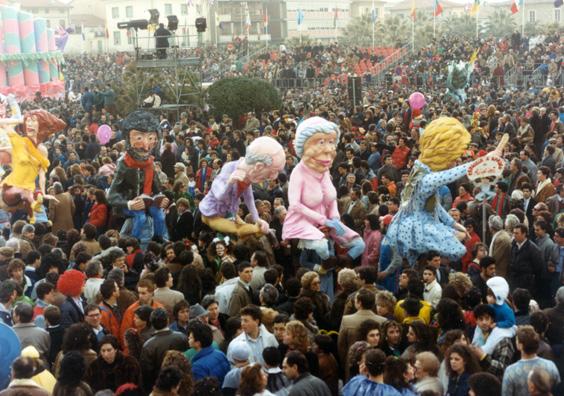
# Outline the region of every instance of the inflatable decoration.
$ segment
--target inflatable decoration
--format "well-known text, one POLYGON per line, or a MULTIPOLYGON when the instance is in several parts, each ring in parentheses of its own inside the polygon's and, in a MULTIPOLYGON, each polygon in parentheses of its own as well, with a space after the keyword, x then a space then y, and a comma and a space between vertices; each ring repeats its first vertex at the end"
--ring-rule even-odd
POLYGON ((451 167, 465 151, 470 141, 470 134, 456 118, 442 117, 431 122, 425 130, 420 140, 420 155, 413 168, 401 197, 401 206, 389 227, 384 241, 393 247, 395 254, 408 259, 410 264, 414 265, 419 256, 430 251, 437 251, 451 260, 459 260, 466 252, 466 248, 460 241, 467 237, 466 229, 454 220, 440 204, 438 192, 439 188, 453 182, 466 175, 470 169, 472 174, 487 177, 500 177, 503 166, 492 167, 491 164, 503 164, 502 154, 503 148, 507 142, 507 137, 503 138, 496 150, 481 159, 454 167, 451 167))
POLYGON ((13 361, 20 356, 21 350, 21 345, 18 337, 12 328, 4 323, 0 322, 0 391, 8 387, 10 381, 11 367, 13 361))
POLYGON ((330 171, 336 155, 336 149, 339 136, 339 130, 337 125, 320 117, 312 117, 302 122, 297 129, 294 144, 297 156, 302 158, 290 175, 288 191, 289 207, 288 213, 284 222, 282 235, 283 239, 299 239, 299 247, 306 250, 314 251, 322 261, 319 265, 326 269, 336 265, 332 259, 329 239, 348 249, 347 255, 349 260, 354 260, 363 253, 365 245, 361 237, 353 230, 349 228, 340 221, 340 215, 338 211, 336 190, 331 180, 330 171))
POLYGON ((426 100, 423 94, 419 92, 413 92, 409 97, 408 102, 412 110, 419 110, 423 108, 426 104, 426 100))
POLYGON ((122 234, 130 235, 140 240, 143 247, 152 239, 163 240, 167 238, 167 233, 164 208, 168 206, 169 201, 160 191, 160 183, 154 172, 154 159, 150 154, 159 141, 158 129, 159 121, 152 113, 139 110, 131 113, 122 121, 121 129, 125 135, 126 145, 126 153, 118 160, 113 180, 107 195, 109 202, 118 216, 123 216, 127 218, 121 231, 122 234))
POLYGON ((11 113, 17 116, 5 119, 0 122, 0 151, 4 164, 10 164, 12 172, 0 182, 2 202, 8 207, 4 210, 15 210, 21 207, 25 208, 28 214, 30 223, 35 223, 35 213, 42 212, 42 203, 44 198, 54 199, 54 197, 47 195, 45 190, 46 178, 46 172, 50 164, 46 147, 42 143, 53 134, 62 130, 66 127, 66 123, 45 110, 33 110, 25 114, 23 118, 23 136, 17 133, 13 128, 16 123, 20 123, 17 115, 21 113, 16 103, 11 104, 11 113))
POLYGON ((64 97, 64 82, 59 79, 60 69, 64 61, 62 53, 57 49, 56 36, 54 30, 48 28, 46 19, 34 19, 32 14, 6 5, 0 5, 0 93, 5 95, 12 94, 20 101, 25 99, 32 100, 37 92, 41 92, 42 96, 59 97, 64 97))
POLYGON ((199 204, 199 208, 202 215, 202 221, 214 230, 226 234, 233 234, 241 237, 264 234, 268 232, 269 224, 260 219, 255 205, 252 184, 261 183, 267 180, 274 180, 285 165, 285 155, 283 147, 275 140, 269 137, 261 137, 256 139, 247 147, 245 157, 238 160, 224 164, 219 174, 214 180, 210 190, 199 204), (245 223, 237 214, 241 197, 253 218, 254 224, 245 223))
POLYGON ((104 145, 108 143, 110 140, 112 135, 112 131, 110 127, 107 124, 103 124, 98 127, 96 135, 100 144, 104 145))
POLYGON ((470 77, 473 70, 473 62, 465 62, 461 61, 456 64, 453 60, 448 66, 448 73, 446 85, 447 89, 447 94, 460 104, 466 101, 466 94, 465 89, 470 85, 470 77))

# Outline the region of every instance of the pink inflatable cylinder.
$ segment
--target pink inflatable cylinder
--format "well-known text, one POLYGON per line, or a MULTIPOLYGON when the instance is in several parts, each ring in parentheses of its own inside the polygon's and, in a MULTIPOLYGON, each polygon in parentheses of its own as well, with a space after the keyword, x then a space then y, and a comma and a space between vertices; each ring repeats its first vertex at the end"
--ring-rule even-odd
MULTIPOLYGON (((22 54, 32 54, 36 52, 35 36, 33 18, 32 14, 25 12, 19 12, 18 16, 20 36, 20 45, 22 54)), ((25 83, 28 89, 39 90, 39 80, 37 60, 29 60, 23 62, 23 70, 25 83)))
MULTIPOLYGON (((56 59, 49 60, 50 76, 51 81, 59 81, 58 65, 56 59)), ((53 52, 57 51, 54 30, 52 29, 47 29, 48 44, 48 48, 49 52, 53 52)))
MULTIPOLYGON (((0 89, 3 88, 7 87, 6 70, 6 66, 4 62, 0 62, 0 89)), ((4 43, 4 34, 3 29, 0 29, 0 43, 4 43)), ((0 45, 0 55, 4 54, 4 50, 3 45, 0 45)), ((0 7, 0 22, 2 19, 2 8, 4 7, 0 7)))
MULTIPOLYGON (((36 53, 47 54, 49 50, 46 20, 42 19, 38 19, 34 21, 34 28, 36 49, 36 53)), ((48 61, 44 59, 38 61, 39 84, 45 84, 50 82, 50 69, 48 61)))
MULTIPOLYGON (((4 48, 6 54, 19 54, 21 53, 18 17, 18 11, 13 8, 4 6, 2 9, 3 31, 4 35, 4 48)), ((23 66, 21 60, 11 60, 7 62, 8 85, 17 92, 24 90, 25 83, 23 71, 23 66)))

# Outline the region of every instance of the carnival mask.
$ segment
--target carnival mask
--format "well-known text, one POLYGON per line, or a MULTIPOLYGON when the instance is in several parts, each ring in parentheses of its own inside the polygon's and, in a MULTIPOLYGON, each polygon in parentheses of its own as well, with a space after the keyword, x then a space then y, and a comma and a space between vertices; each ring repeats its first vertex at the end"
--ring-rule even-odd
POLYGON ((305 143, 302 159, 307 167, 319 173, 324 173, 330 169, 336 156, 337 136, 335 132, 328 133, 318 132, 309 137, 305 143))
POLYGON ((157 132, 142 132, 134 129, 129 132, 129 145, 128 152, 134 159, 143 161, 148 159, 152 150, 156 145, 158 141, 158 137, 157 132))

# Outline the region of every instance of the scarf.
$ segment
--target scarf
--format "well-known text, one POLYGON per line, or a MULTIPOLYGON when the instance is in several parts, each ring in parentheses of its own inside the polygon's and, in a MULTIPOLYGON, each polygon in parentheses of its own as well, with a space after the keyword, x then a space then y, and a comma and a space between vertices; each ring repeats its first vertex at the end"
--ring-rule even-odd
POLYGON ((152 155, 146 161, 140 161, 136 160, 127 153, 126 152, 124 159, 125 165, 131 168, 142 169, 144 173, 144 178, 143 193, 148 195, 152 195, 152 187, 154 172, 154 163, 152 155))

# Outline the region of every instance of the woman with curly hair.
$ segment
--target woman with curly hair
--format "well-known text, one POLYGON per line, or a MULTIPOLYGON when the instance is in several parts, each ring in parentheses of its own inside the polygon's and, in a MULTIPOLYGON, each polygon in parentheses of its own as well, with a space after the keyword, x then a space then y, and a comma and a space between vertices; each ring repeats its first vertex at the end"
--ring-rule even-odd
POLYGON ((182 352, 177 351, 173 350, 169 350, 165 355, 161 366, 161 370, 170 367, 175 367, 180 370, 182 374, 182 378, 180 382, 180 387, 178 393, 179 396, 192 396, 193 390, 193 380, 191 374, 192 370, 190 361, 186 358, 182 352))
POLYGON ((315 376, 319 376, 319 362, 316 354, 311 349, 311 344, 309 334, 307 329, 303 323, 297 320, 292 320, 286 324, 283 343, 287 346, 289 351, 296 350, 304 354, 308 362, 310 373, 315 376))
POLYGON ((248 366, 242 369, 238 395, 241 396, 275 396, 270 391, 266 390, 266 387, 268 379, 268 375, 264 372, 259 364, 253 364, 255 365, 248 366))
POLYGON ((408 330, 406 334, 407 342, 410 344, 401 356, 404 360, 413 361, 417 353, 428 351, 435 353, 439 353, 436 347, 436 338, 434 329, 426 325, 421 321, 413 321, 408 326, 408 330))
POLYGON ((448 382, 447 394, 450 396, 464 396, 468 395, 470 388, 468 380, 471 375, 481 370, 479 363, 471 349, 466 345, 458 343, 451 346, 445 355, 446 367, 449 379, 448 382))
POLYGON ((80 323, 76 323, 67 328, 63 338, 62 349, 56 357, 53 370, 56 377, 58 377, 61 369, 61 361, 66 354, 72 351, 78 352, 83 358, 85 362, 85 369, 98 357, 95 351, 91 349, 90 336, 91 338, 92 330, 88 324, 82 322, 80 323))
POLYGON ((404 396, 416 396, 416 394, 411 386, 409 382, 414 378, 414 370, 412 366, 403 359, 392 356, 386 358, 384 373, 384 383, 385 383, 393 387, 404 396))
POLYGON ((301 287, 300 297, 306 297, 310 298, 314 306, 314 310, 313 314, 317 324, 320 328, 327 329, 330 327, 329 320, 330 310, 329 297, 321 291, 321 281, 318 273, 314 271, 307 271, 301 278, 301 287))
POLYGON ((120 350, 118 341, 113 335, 107 335, 99 342, 100 356, 90 364, 86 371, 85 377, 85 381, 91 385, 93 391, 95 392, 107 389, 114 391, 123 384, 128 383, 140 383, 141 379, 141 369, 137 360, 130 356, 125 356, 120 350))
POLYGON ((94 394, 89 385, 82 381, 87 365, 83 356, 79 351, 73 350, 64 354, 60 362, 60 369, 57 378, 57 382, 53 390, 53 396, 93 396, 94 394))
POLYGON ((400 356, 405 348, 403 343, 402 334, 402 326, 397 322, 393 320, 389 320, 383 324, 381 330, 382 340, 380 344, 383 352, 388 356, 400 356))

